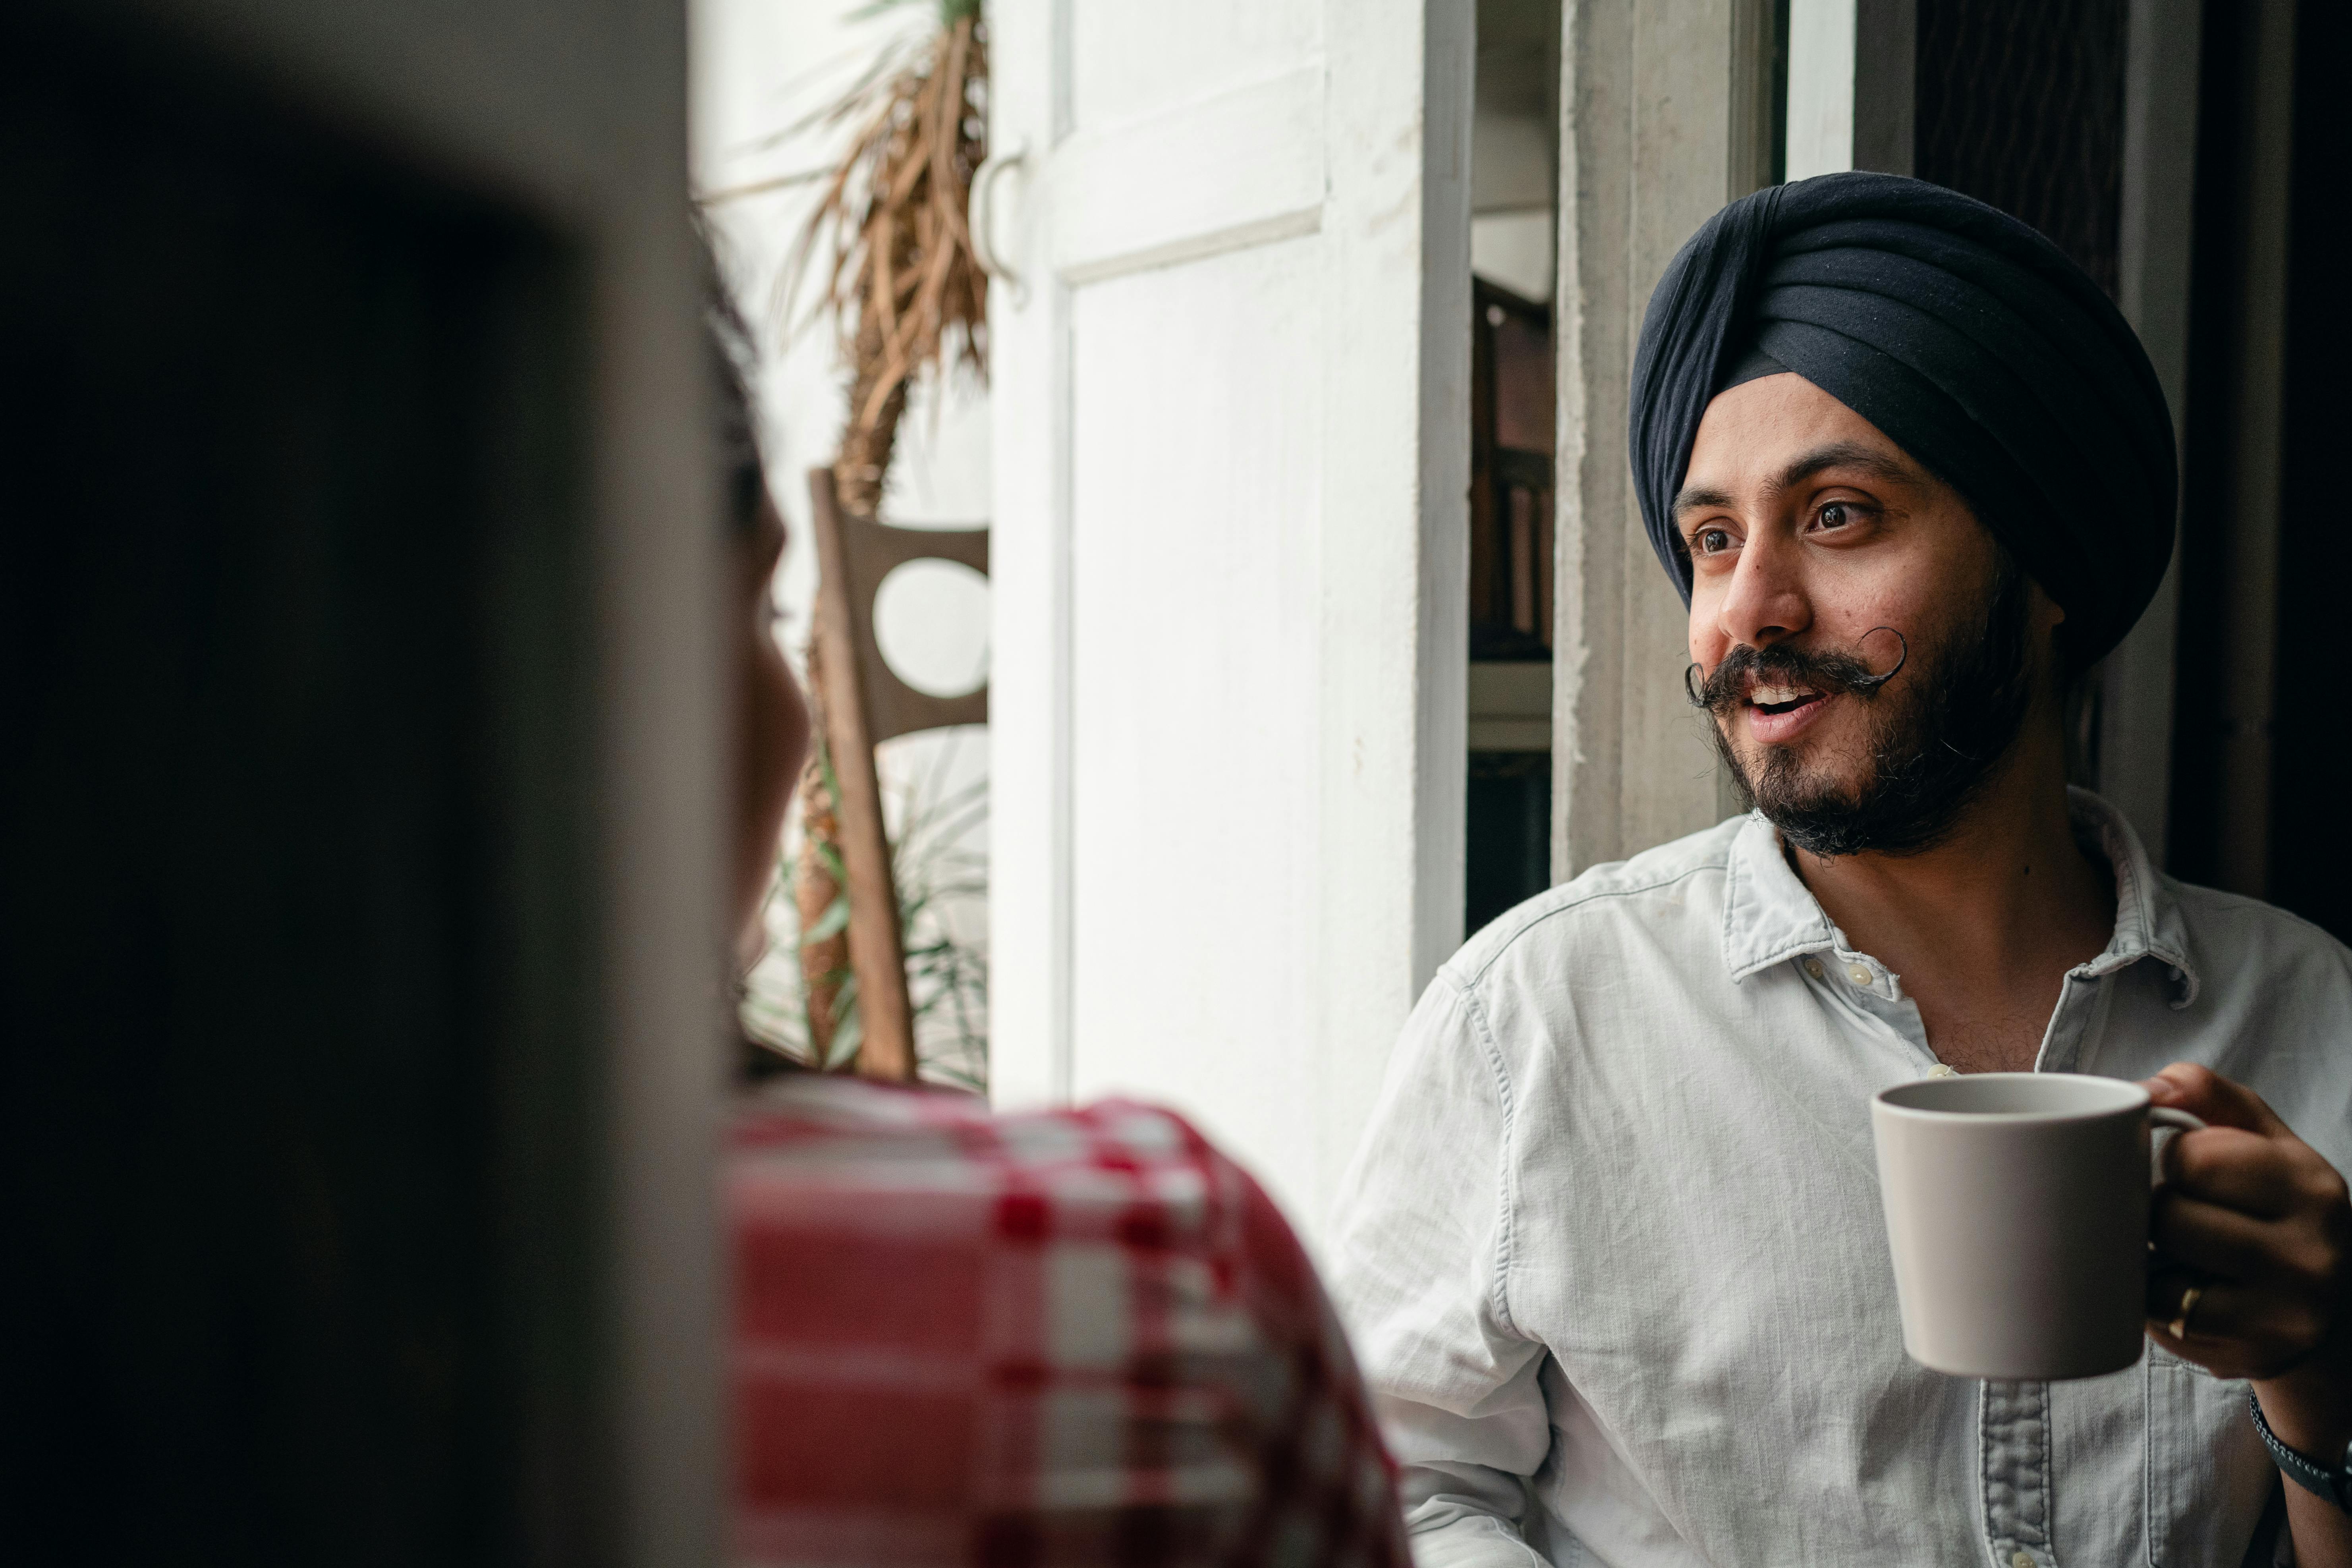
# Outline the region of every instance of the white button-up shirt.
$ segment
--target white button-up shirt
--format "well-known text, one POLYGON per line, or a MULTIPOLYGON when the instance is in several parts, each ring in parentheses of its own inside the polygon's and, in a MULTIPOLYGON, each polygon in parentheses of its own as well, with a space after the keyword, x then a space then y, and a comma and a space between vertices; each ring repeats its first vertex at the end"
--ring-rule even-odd
MULTIPOLYGON (((2001 1565, 2240 1564, 2276 1477, 2245 1414, 2245 1388, 2149 1349, 2139 1366, 2105 1378, 2047 1384, 1985 1384, 1927 1372, 1905 1357, 1867 1112, 1872 1095, 1937 1065, 1899 977, 1846 942, 1785 860, 1775 830, 1750 816, 1580 876, 1498 920, 1444 967, 1410 1020, 1337 1215, 1334 1279, 1404 1475, 1407 1516, 1420 1564, 2001 1565)), ((2252 1087, 2338 1170, 2352 1169, 2352 952, 2283 910, 2163 878, 2112 809, 2077 792, 2077 828, 2116 868, 2117 923, 2106 951, 2066 975, 2036 1068, 2138 1079, 2176 1060, 2198 1061, 2252 1087)))

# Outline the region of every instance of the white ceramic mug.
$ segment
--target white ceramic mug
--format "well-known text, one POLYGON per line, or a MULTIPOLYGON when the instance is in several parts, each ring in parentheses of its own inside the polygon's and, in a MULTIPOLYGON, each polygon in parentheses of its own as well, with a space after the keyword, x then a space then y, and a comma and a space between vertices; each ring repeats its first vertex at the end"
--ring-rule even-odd
POLYGON ((1873 1125, 1906 1349, 1916 1362, 1942 1373, 2002 1380, 2043 1381, 2103 1375, 2132 1365, 2141 1355, 2149 1226, 2151 1122, 2188 1131, 2205 1125, 2186 1112, 2153 1106, 2146 1090, 2129 1081, 2071 1074, 1993 1073, 1924 1079, 1883 1090, 1872 1101, 1873 1125))

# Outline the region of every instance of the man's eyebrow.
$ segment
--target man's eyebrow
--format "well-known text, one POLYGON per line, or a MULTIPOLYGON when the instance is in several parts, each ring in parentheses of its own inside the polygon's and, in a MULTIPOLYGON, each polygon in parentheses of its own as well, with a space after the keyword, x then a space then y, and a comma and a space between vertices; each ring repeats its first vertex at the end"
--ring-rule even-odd
POLYGON ((1829 468, 1852 468, 1886 483, 1916 483, 1921 477, 1911 466, 1876 447, 1853 441, 1839 441, 1813 449, 1792 461, 1771 484, 1775 490, 1785 491, 1829 468))
MULTIPOLYGON (((1910 466, 1877 448, 1859 442, 1841 441, 1820 447, 1797 458, 1769 483, 1774 493, 1787 491, 1828 468, 1857 469, 1869 478, 1890 483, 1917 483, 1922 477, 1910 466)), ((1692 510, 1732 507, 1735 503, 1730 492, 1712 487, 1686 486, 1675 496, 1670 511, 1678 520, 1692 510)))
POLYGON ((1715 508, 1729 508, 1734 503, 1728 491, 1711 488, 1685 486, 1675 497, 1672 504, 1672 514, 1678 519, 1693 510, 1715 508))

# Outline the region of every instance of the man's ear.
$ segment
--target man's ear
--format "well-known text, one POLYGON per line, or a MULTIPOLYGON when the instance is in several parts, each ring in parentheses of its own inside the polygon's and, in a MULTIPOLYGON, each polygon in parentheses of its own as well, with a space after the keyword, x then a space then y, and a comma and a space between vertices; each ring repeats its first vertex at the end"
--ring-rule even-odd
MULTIPOLYGON (((2057 700, 2057 710, 2067 733, 2070 756, 2088 741, 2074 733, 2086 716, 2091 668, 2079 662, 2069 650, 2065 611, 2038 584, 2029 581, 2029 635, 2035 637, 2042 652, 2045 689, 2057 700)), ((2070 778, 2075 767, 2070 762, 2070 778)))
POLYGON ((2065 611, 2036 581, 2027 578, 2029 634, 2039 645, 2048 649, 2050 670, 2060 688, 2069 687, 2081 672, 2069 669, 2073 662, 2066 650, 2065 611))
POLYGON ((2053 630, 2066 620, 2066 614, 2063 606, 2051 597, 2039 583, 2029 577, 2027 581, 2032 621, 2034 626, 2046 631, 2053 630))
POLYGON ((2064 609, 2037 582, 2027 576, 2026 636, 2043 673, 2041 678, 2049 695, 2056 698, 2061 714, 2074 714, 2081 699, 2087 668, 2078 668, 2067 647, 2066 616, 2064 609))

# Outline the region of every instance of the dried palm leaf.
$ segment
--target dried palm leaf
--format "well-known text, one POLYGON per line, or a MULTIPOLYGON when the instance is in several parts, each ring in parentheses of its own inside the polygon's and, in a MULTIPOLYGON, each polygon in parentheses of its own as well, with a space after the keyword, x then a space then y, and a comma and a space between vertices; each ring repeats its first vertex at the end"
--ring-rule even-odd
POLYGON ((849 418, 835 468, 843 505, 851 511, 875 515, 911 380, 959 365, 986 374, 986 279, 972 247, 967 219, 971 180, 986 155, 986 38, 977 0, 940 0, 940 26, 886 51, 881 61, 815 120, 825 128, 850 127, 849 144, 793 247, 779 285, 785 302, 794 298, 812 266, 825 266, 824 284, 808 319, 832 314, 852 376, 849 418))

